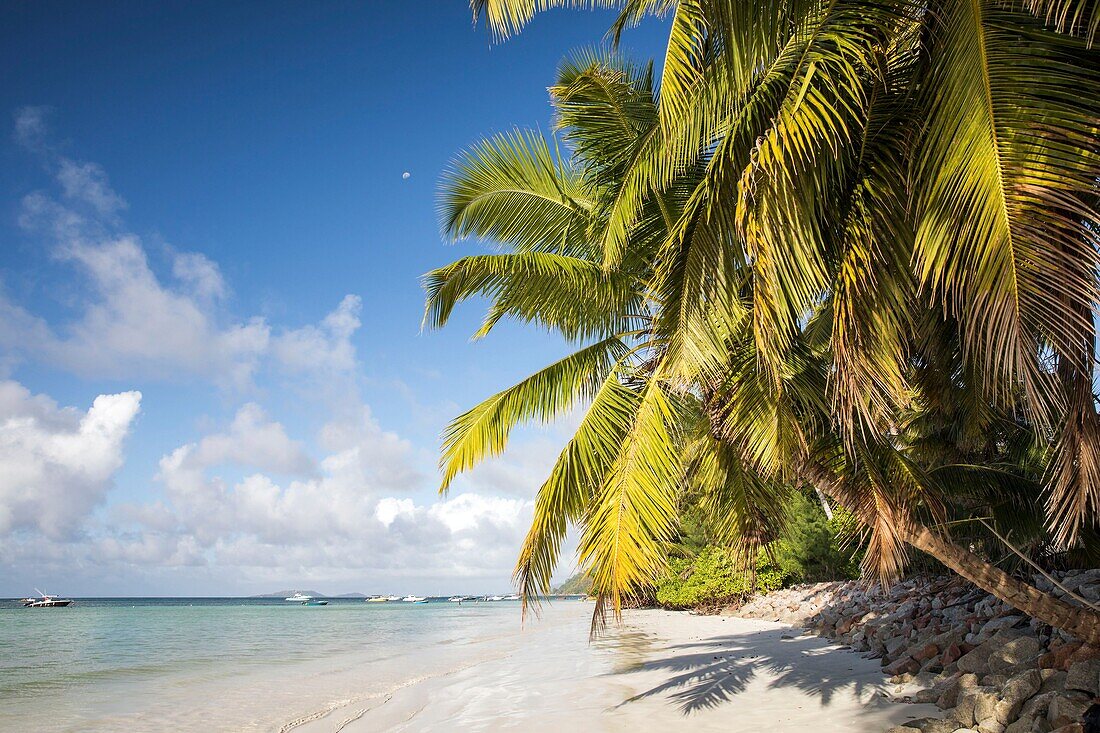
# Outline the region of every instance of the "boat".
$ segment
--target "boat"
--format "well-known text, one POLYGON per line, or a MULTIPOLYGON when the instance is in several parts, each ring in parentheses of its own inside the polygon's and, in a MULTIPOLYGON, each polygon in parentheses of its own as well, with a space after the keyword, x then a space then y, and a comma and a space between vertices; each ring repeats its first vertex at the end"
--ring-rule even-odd
POLYGON ((448 599, 449 602, 461 603, 469 598, 465 596, 453 596, 448 599))
POLYGON ((300 592, 296 592, 291 596, 287 597, 283 600, 290 602, 304 603, 308 601, 312 600, 312 596, 306 595, 300 592))
POLYGON ((393 602, 400 601, 402 600, 400 596, 392 595, 386 597, 386 600, 389 601, 393 602))
POLYGON ((417 603, 426 602, 426 598, 412 595, 399 599, 404 602, 417 603))
POLYGON ((488 601, 500 601, 504 600, 504 597, 499 595, 492 595, 494 596, 489 596, 485 599, 488 601))
POLYGON ((310 606, 328 606, 329 601, 321 599, 311 599, 304 602, 303 601, 303 605, 310 606))
POLYGON ((365 602, 370 603, 382 603, 386 602, 391 599, 385 596, 373 596, 365 599, 365 602))
POLYGON ((412 602, 415 604, 427 604, 428 600, 426 598, 422 598, 420 599, 412 602))
POLYGON ((72 603, 72 599, 63 599, 59 597, 46 594, 39 591, 41 597, 22 599, 23 606, 30 608, 43 608, 64 607, 68 606, 72 603))
POLYGON ((506 597, 505 595, 504 600, 512 601, 516 601, 520 600, 520 596, 517 594, 512 594, 507 596, 506 597))

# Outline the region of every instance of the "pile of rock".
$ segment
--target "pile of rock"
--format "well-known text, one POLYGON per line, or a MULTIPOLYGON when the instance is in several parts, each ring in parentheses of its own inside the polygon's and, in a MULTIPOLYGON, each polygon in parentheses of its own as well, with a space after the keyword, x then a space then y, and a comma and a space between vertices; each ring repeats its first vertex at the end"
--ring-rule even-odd
MULTIPOLYGON (((738 616, 767 619, 801 626, 882 660, 884 670, 895 683, 910 683, 923 688, 907 698, 915 702, 934 702, 947 713, 943 719, 921 719, 893 729, 889 733, 1013 733, 1081 731, 1080 722, 1087 708, 1100 697, 1100 647, 1088 645, 1021 613, 958 578, 918 577, 904 580, 885 591, 850 582, 825 583, 792 587, 756 598, 733 612, 738 616)), ((1067 573, 1058 580, 1067 590, 1091 602, 1100 601, 1100 569, 1067 573)), ((1033 580, 1046 591, 1055 587, 1041 575, 1033 580)))

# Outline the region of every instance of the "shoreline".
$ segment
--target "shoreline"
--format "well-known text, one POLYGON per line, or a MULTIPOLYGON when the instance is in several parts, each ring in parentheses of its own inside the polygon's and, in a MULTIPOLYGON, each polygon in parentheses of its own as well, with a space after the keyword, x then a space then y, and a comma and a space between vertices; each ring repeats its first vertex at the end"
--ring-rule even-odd
POLYGON ((621 731, 686 726, 701 731, 813 730, 817 733, 848 731, 880 731, 939 711, 933 706, 894 702, 891 687, 876 661, 863 658, 831 642, 782 623, 651 609, 625 611, 622 625, 589 645, 587 638, 589 604, 547 610, 545 617, 520 633, 496 642, 499 655, 482 657, 461 668, 422 677, 383 694, 375 705, 340 704, 319 715, 306 716, 279 729, 286 733, 361 733, 378 730, 419 731, 453 727, 463 730, 580 730, 621 731))

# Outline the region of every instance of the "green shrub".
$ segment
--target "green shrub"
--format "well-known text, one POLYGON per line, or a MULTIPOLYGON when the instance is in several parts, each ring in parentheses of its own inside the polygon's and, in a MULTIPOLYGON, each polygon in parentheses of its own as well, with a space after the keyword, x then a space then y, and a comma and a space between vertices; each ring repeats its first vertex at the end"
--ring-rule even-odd
POLYGON ((683 512, 680 542, 673 548, 667 573, 656 585, 655 598, 660 605, 671 608, 689 608, 721 605, 738 601, 751 594, 777 589, 789 583, 858 578, 862 547, 844 545, 840 538, 850 535, 853 524, 851 517, 842 510, 835 510, 833 519, 829 520, 813 494, 796 493, 786 509, 789 522, 785 535, 769 544, 769 553, 760 553, 755 566, 755 575, 746 571, 733 549, 706 543, 705 529, 691 508, 683 512))
POLYGON ((862 548, 857 546, 845 546, 841 539, 851 533, 851 517, 842 509, 834 509, 833 519, 829 520, 814 496, 797 492, 792 498, 787 508, 789 523, 784 536, 772 544, 772 552, 778 565, 792 582, 811 582, 855 578, 859 576, 859 562, 862 556, 862 548))
POLYGON ((763 556, 757 561, 754 585, 750 574, 744 571, 743 564, 732 549, 714 546, 707 546, 693 558, 672 558, 668 572, 656 586, 656 600, 663 606, 671 608, 685 608, 736 601, 754 592, 765 591, 782 587, 786 576, 783 570, 771 564, 763 556))

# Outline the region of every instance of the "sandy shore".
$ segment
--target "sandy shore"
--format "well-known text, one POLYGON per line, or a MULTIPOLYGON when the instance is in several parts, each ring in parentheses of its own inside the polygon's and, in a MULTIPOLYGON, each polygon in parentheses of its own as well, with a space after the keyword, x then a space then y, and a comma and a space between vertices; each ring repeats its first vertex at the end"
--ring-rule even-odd
POLYGON ((627 612, 623 625, 589 646, 587 639, 589 604, 555 605, 525 631, 470 646, 463 661, 374 696, 330 710, 285 728, 296 733, 455 730, 594 731, 636 731, 640 730, 878 732, 907 720, 937 713, 934 706, 891 703, 881 694, 889 689, 878 663, 814 637, 772 622, 726 617, 700 617, 682 613, 653 610, 627 612))

